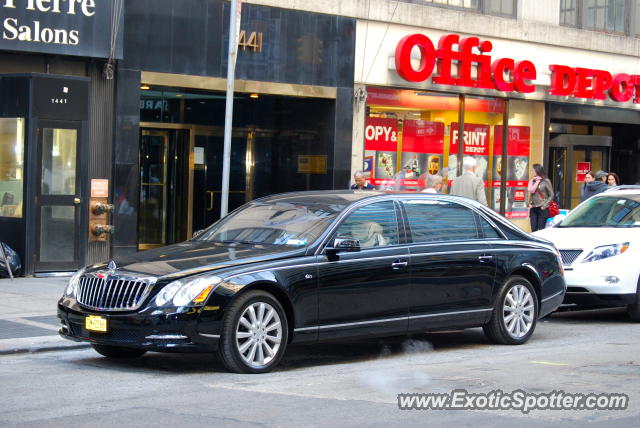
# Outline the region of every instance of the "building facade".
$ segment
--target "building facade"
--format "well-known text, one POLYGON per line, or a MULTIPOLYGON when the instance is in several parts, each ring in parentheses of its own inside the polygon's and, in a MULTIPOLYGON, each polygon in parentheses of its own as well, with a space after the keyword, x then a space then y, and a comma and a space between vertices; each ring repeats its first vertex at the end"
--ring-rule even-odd
MULTIPOLYGON (((562 209, 577 205, 585 170, 614 170, 626 185, 640 181, 640 77, 640 46, 637 1, 495 0, 243 0, 232 136, 230 210, 263 195, 285 191, 335 189, 350 186, 353 173, 360 169, 376 187, 419 191, 427 174, 443 175, 445 187, 458 175, 463 156, 475 156, 490 206, 528 230, 528 181, 533 163, 541 163, 548 171, 562 209)), ((3 0, 0 54, 0 239, 19 251, 27 274, 64 270, 184 240, 219 217, 229 15, 228 0, 165 0, 50 2, 3 0)))

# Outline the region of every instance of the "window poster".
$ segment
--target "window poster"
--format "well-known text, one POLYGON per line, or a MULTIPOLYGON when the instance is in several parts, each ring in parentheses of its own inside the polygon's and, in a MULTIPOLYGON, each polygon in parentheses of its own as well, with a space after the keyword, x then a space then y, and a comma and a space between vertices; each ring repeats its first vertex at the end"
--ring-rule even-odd
POLYGON ((502 163, 502 146, 503 126, 497 124, 494 128, 493 163, 493 192, 492 205, 494 210, 499 210, 500 204, 500 187, 502 176, 506 170, 506 190, 507 200, 505 214, 506 218, 528 218, 528 196, 527 192, 530 157, 530 126, 508 126, 507 162, 506 169, 502 163))
MULTIPOLYGON (((463 137, 463 156, 471 156, 475 158, 477 163, 476 170, 476 175, 484 181, 486 187, 488 184, 488 163, 489 155, 490 129, 489 125, 468 123, 465 123, 463 137)), ((449 181, 452 181, 457 176, 456 171, 458 148, 458 122, 451 122, 451 141, 449 153, 449 181)))
POLYGON ((401 188, 410 191, 418 191, 425 187, 427 174, 436 175, 442 175, 444 136, 444 123, 419 120, 405 120, 403 124, 401 170, 401 188))
POLYGON ((366 177, 371 184, 380 189, 395 186, 395 182, 394 177, 398 168, 397 161, 398 125, 397 119, 385 118, 367 117, 365 124, 365 145, 364 172, 366 177))

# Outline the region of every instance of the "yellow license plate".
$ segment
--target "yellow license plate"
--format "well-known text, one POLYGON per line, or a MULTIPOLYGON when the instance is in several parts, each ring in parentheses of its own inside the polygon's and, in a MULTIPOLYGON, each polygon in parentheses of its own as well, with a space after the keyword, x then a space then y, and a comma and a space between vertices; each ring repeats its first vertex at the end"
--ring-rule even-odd
POLYGON ((107 332, 107 318, 100 316, 90 315, 85 318, 85 328, 90 331, 99 332, 107 332))

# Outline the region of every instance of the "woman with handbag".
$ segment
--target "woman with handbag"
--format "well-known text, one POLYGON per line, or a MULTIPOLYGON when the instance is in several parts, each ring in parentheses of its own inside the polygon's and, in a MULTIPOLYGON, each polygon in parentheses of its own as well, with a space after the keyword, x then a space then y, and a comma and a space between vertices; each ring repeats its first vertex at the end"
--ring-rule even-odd
POLYGON ((543 168, 540 164, 534 164, 533 169, 535 173, 534 177, 529 181, 528 188, 530 195, 529 208, 530 206, 530 213, 531 233, 545 228, 546 221, 550 216, 549 207, 553 200, 553 187, 551 182, 548 178, 543 168))

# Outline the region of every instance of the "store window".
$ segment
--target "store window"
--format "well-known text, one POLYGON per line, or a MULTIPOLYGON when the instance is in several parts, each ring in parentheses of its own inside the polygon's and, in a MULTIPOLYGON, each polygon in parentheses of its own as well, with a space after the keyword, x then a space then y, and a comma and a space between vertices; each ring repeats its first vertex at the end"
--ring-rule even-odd
MULTIPOLYGON (((490 190, 489 174, 493 164, 491 155, 493 151, 496 132, 500 130, 503 120, 505 102, 501 99, 466 96, 464 106, 464 133, 462 134, 463 148, 462 152, 463 156, 470 156, 476 159, 476 175, 482 179, 486 190, 490 190)), ((458 147, 458 123, 451 124, 452 140, 449 158, 449 166, 456 163, 460 154, 458 147)), ((463 172, 450 167, 449 173, 450 182, 463 172)), ((488 191, 487 200, 491 205, 491 193, 488 191)), ((498 186, 500 182, 498 177, 498 186)))
POLYGON ((420 191, 424 189, 427 174, 443 176, 445 182, 450 167, 448 163, 451 124, 458 122, 459 96, 408 90, 399 90, 380 88, 367 88, 368 113, 365 122, 365 138, 364 171, 366 179, 379 189, 420 191))
POLYGON ((22 118, 0 118, 0 216, 5 217, 14 217, 21 218, 23 215, 23 191, 24 169, 24 142, 25 120, 22 118))
POLYGON ((522 227, 527 227, 528 209, 528 197, 527 186, 533 163, 542 163, 544 132, 544 103, 477 96, 445 94, 422 91, 368 87, 365 121, 364 156, 364 175, 377 189, 415 191, 425 191, 428 175, 440 175, 443 179, 442 193, 447 193, 449 185, 459 174, 460 156, 472 156, 477 160, 476 174, 484 180, 489 206, 498 212, 502 211, 501 199, 505 198, 504 215, 517 224, 522 220, 522 227), (507 144, 503 144, 505 133, 504 124, 505 110, 508 110, 507 144), (458 141, 462 141, 463 147, 459 148, 458 141), (465 122, 461 132, 460 122, 465 122), (506 156, 501 155, 506 148, 506 156), (459 114, 462 107, 463 117, 459 114))

